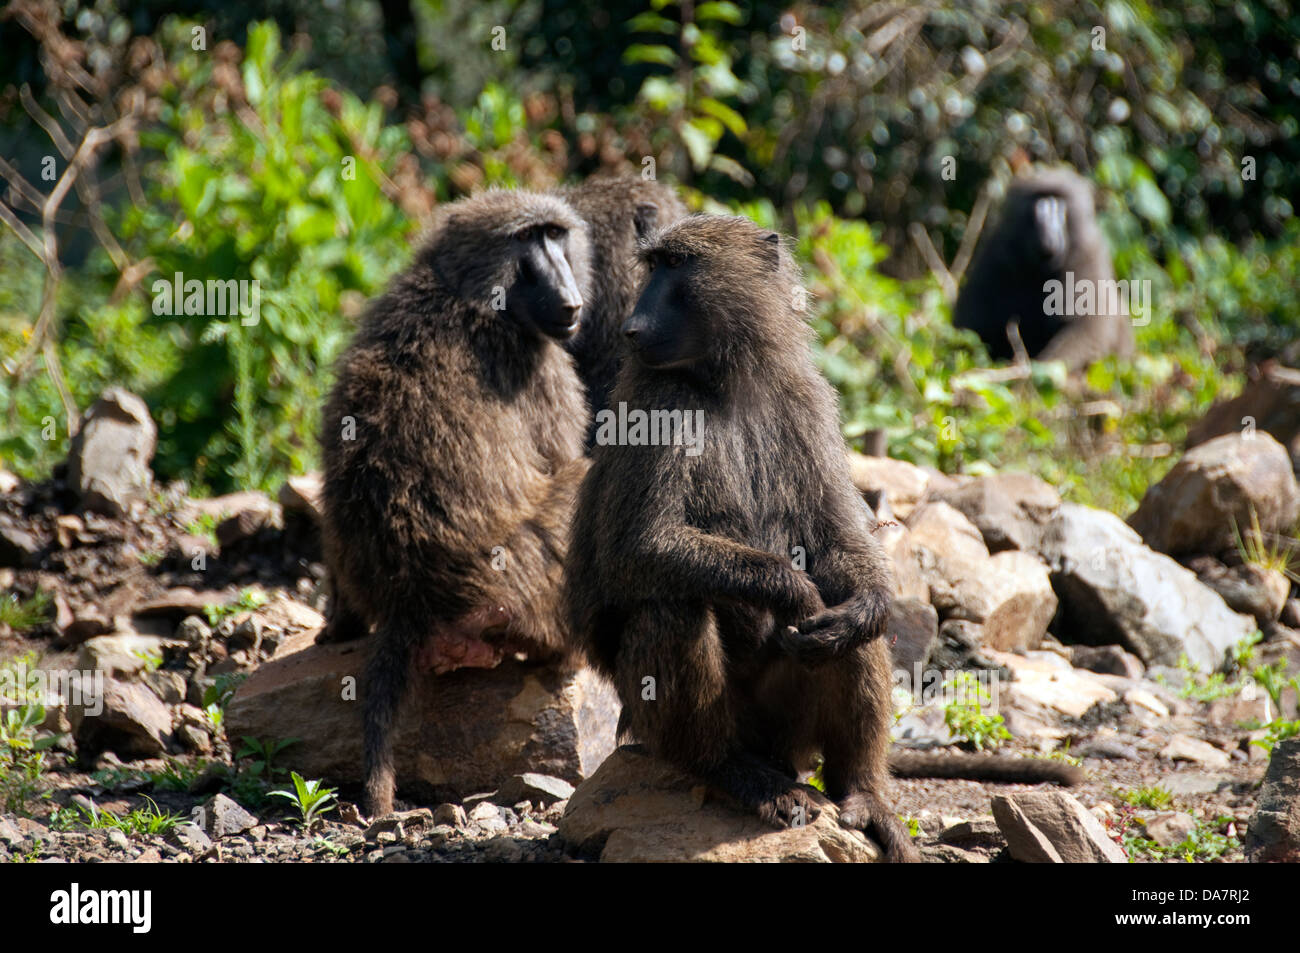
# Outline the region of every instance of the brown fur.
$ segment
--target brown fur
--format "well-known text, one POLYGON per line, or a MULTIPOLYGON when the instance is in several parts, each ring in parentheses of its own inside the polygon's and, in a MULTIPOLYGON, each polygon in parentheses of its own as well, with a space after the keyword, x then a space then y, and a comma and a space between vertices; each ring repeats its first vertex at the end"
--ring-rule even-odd
POLYGON ((1066 273, 1073 273, 1075 282, 1115 278, 1110 253, 1096 219, 1091 183, 1069 169, 1046 169, 1015 179, 996 225, 983 236, 954 309, 954 326, 973 330, 982 338, 994 360, 1006 360, 1014 356, 1006 325, 1015 320, 1028 357, 1044 360, 1063 360, 1070 368, 1079 368, 1109 354, 1129 355, 1133 348, 1131 320, 1125 315, 1108 313, 1083 316, 1046 314, 1044 284, 1048 280, 1066 281, 1066 273), (1044 247, 1034 212, 1035 203, 1043 197, 1055 197, 1064 202, 1067 213, 1064 255, 1051 255, 1044 247))
POLYGON ((558 601, 571 507, 583 472, 584 398, 569 356, 556 341, 512 322, 491 307, 494 287, 511 287, 517 275, 502 252, 520 229, 554 223, 569 229, 569 263, 581 289, 587 277, 585 232, 577 214, 559 198, 520 192, 491 191, 444 207, 416 260, 371 306, 358 334, 338 364, 337 380, 324 411, 322 440, 325 469, 323 540, 337 600, 330 623, 333 639, 353 637, 375 626, 376 639, 363 686, 367 796, 372 813, 391 811, 394 783, 389 732, 417 649, 434 641, 473 640, 485 628, 497 627, 505 644, 542 658, 566 655, 566 627, 558 601), (344 439, 345 417, 355 420, 355 439, 344 439), (495 547, 506 563, 501 570, 493 567, 495 547))
MULTIPOLYGON (((592 250, 592 291, 580 329, 567 346, 587 391, 591 417, 609 406, 609 397, 624 353, 621 325, 631 313, 646 277, 645 265, 637 255, 638 239, 687 215, 686 208, 671 188, 635 174, 615 176, 594 176, 577 185, 558 188, 557 193, 571 204, 586 222, 592 250)), ((594 441, 595 424, 592 420, 587 441, 588 449, 594 441)))
MULTIPOLYGON (((649 259, 680 255, 692 264, 680 290, 687 302, 681 329, 666 336, 696 353, 688 367, 656 370, 629 356, 610 399, 633 408, 704 410, 703 453, 689 457, 680 446, 597 446, 579 497, 565 588, 575 636, 598 668, 614 680, 624 706, 621 727, 660 756, 724 789, 772 824, 818 813, 807 789, 795 783, 795 772, 821 752, 826 791, 842 808, 841 822, 874 832, 894 860, 917 860, 916 850, 883 799, 891 708, 890 658, 881 639, 892 584, 886 558, 871 535, 872 517, 853 486, 837 421, 836 396, 811 361, 808 325, 794 308, 797 268, 776 237, 743 218, 692 216, 658 232, 643 254, 649 259), (791 567, 796 546, 806 554, 806 573, 791 567), (654 678, 655 700, 644 699, 647 678, 654 678)), ((670 320, 653 301, 683 300, 666 293, 659 299, 652 279, 628 324, 630 329, 670 320)))

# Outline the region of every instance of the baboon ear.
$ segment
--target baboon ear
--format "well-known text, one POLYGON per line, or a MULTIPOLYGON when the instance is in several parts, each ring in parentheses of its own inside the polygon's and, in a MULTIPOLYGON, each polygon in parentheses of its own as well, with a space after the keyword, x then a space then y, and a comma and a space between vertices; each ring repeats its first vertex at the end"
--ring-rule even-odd
POLYGON ((775 269, 780 263, 780 236, 777 232, 772 232, 767 235, 763 239, 771 266, 775 269))
POLYGON ((634 214, 634 228, 638 238, 645 238, 657 223, 658 215, 658 206, 649 203, 637 204, 634 214))

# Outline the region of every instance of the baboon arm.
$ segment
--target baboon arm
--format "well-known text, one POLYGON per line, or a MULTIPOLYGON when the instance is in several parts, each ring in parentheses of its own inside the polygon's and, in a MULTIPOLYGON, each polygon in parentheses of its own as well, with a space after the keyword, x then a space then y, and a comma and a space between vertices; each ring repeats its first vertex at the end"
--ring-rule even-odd
POLYGON ((696 598, 722 598, 757 604, 797 619, 821 610, 821 601, 811 580, 797 572, 781 557, 693 527, 684 525, 642 537, 648 540, 642 555, 661 585, 656 591, 678 592, 696 598))

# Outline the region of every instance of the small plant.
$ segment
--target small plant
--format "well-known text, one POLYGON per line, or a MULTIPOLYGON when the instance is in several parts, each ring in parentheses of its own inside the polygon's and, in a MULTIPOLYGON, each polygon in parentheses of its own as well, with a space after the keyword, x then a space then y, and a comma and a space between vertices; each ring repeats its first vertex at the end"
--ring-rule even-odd
POLYGON ((1245 536, 1240 532, 1234 516, 1231 522, 1237 550, 1244 563, 1262 570, 1280 572, 1295 582, 1300 582, 1300 575, 1291 569, 1296 559, 1296 540, 1284 539, 1276 534, 1264 534, 1256 510, 1252 505, 1250 509, 1251 526, 1245 536), (1272 535, 1271 541, 1265 542, 1265 535, 1272 535))
POLYGON ((300 810, 302 830, 309 831, 321 815, 335 808, 336 790, 331 788, 321 788, 322 780, 305 781, 297 772, 290 772, 295 791, 276 790, 269 792, 271 796, 282 796, 290 801, 300 810))
POLYGON ((88 829, 118 829, 129 835, 137 836, 163 834, 168 833, 185 819, 182 815, 161 811, 153 800, 145 796, 150 806, 146 808, 137 808, 124 815, 119 815, 106 811, 101 811, 92 801, 89 809, 81 808, 84 818, 83 825, 88 829))
MULTIPOLYGON (((1184 653, 1178 658, 1177 667, 1184 675, 1183 684, 1176 690, 1180 698, 1201 702, 1210 702, 1237 694, 1241 689, 1241 683, 1237 681, 1229 681, 1227 675, 1221 672, 1203 675, 1184 653)), ((1254 651, 1249 646, 1249 640, 1245 640, 1233 651, 1238 657, 1244 652, 1248 654, 1254 651)), ((1156 679, 1157 683, 1168 686, 1168 681, 1162 672, 1156 679)))
POLYGON ((209 624, 215 626, 225 619, 246 611, 253 611, 259 608, 268 601, 268 596, 262 591, 249 588, 244 588, 235 601, 222 605, 210 604, 205 606, 203 610, 209 624))
POLYGON ((1233 830, 1233 817, 1221 816, 1210 822, 1198 823, 1183 842, 1165 847, 1152 840, 1129 833, 1124 837, 1124 845, 1132 860, 1137 855, 1144 855, 1156 860, 1168 861, 1181 860, 1188 863, 1215 861, 1241 844, 1236 836, 1223 833, 1224 830, 1233 830))
POLYGON ((23 633, 44 623, 50 619, 50 609, 53 601, 50 593, 37 589, 31 597, 25 600, 20 599, 16 593, 7 593, 0 601, 0 625, 6 625, 16 633, 23 633))
POLYGON ((245 735, 242 739, 244 745, 236 755, 236 759, 247 758, 254 758, 248 769, 253 775, 262 775, 269 781, 275 781, 274 775, 278 771, 283 774, 284 769, 273 768, 273 759, 281 752, 299 741, 296 737, 280 741, 272 739, 264 741, 245 735))
POLYGON ((205 512, 200 514, 194 519, 187 523, 184 528, 186 533, 192 536, 206 538, 214 547, 217 543, 216 528, 219 518, 214 514, 205 512))
POLYGON ((145 671, 151 673, 158 670, 163 663, 164 659, 161 654, 144 651, 136 651, 131 654, 143 662, 145 671))
POLYGON ((46 717, 46 708, 34 699, 38 676, 36 672, 28 669, 25 684, 13 684, 19 671, 35 659, 33 654, 29 653, 6 664, 0 683, 8 684, 13 696, 24 703, 11 709, 0 718, 0 801, 8 812, 25 813, 31 800, 50 796, 44 789, 45 751, 58 743, 58 735, 37 735, 46 717))
POLYGON ((979 750, 998 747, 1002 742, 1012 737, 1001 714, 986 714, 983 709, 991 699, 989 693, 974 675, 968 672, 961 672, 945 687, 955 692, 955 698, 945 706, 944 713, 945 723, 950 733, 960 741, 970 745, 979 750))
POLYGON ((202 774, 206 766, 206 762, 200 761, 191 766, 176 759, 172 758, 167 760, 165 768, 161 771, 151 773, 149 777, 155 789, 161 791, 170 791, 183 792, 188 791, 193 784, 202 774))
POLYGON ((316 837, 311 843, 312 849, 324 853, 328 853, 336 857, 346 856, 351 850, 347 847, 335 843, 324 837, 316 837))
POLYGON ((1288 721, 1281 719, 1276 719, 1260 726, 1266 733, 1265 739, 1254 739, 1251 743, 1271 753, 1278 743, 1300 735, 1300 720, 1288 721))
POLYGON ((900 816, 901 821, 906 828, 910 837, 915 838, 920 837, 922 832, 919 819, 911 815, 900 816))
POLYGON ((234 694, 239 684, 247 677, 247 673, 224 673, 216 676, 212 685, 205 688, 202 700, 205 712, 216 731, 221 732, 224 719, 224 709, 234 694))
POLYGON ((1158 786, 1148 786, 1121 793, 1122 800, 1130 806, 1157 810, 1167 809, 1173 803, 1173 795, 1169 790, 1158 786))

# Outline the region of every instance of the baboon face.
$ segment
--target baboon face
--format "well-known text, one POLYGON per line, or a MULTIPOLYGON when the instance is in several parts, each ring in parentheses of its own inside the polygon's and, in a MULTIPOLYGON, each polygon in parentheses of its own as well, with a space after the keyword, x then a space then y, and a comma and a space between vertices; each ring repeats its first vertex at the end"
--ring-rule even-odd
POLYGON ((531 224, 514 233, 511 241, 517 265, 516 280, 507 293, 507 313, 511 319, 554 339, 565 340, 573 336, 579 328, 583 300, 570 259, 570 230, 563 223, 531 224))
POLYGON ((702 264, 696 256, 670 249, 656 248, 644 256, 651 275, 631 317, 623 324, 623 332, 631 352, 638 361, 650 368, 667 369, 688 366, 698 358, 704 345, 698 324, 690 319, 695 307, 693 288, 702 264))

